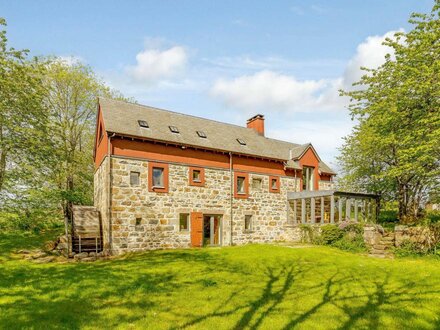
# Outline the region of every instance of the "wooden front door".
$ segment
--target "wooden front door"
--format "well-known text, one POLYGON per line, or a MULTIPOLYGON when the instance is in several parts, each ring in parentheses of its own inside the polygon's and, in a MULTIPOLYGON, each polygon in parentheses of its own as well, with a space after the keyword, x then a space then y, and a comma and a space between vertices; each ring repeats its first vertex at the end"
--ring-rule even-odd
POLYGON ((203 214, 200 212, 191 212, 191 245, 194 247, 202 247, 203 245, 203 214))

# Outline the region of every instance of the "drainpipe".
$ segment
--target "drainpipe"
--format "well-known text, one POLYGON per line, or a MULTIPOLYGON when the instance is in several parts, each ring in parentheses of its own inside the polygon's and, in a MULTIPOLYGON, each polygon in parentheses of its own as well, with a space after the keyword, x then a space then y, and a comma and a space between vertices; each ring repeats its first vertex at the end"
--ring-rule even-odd
POLYGON ((109 246, 110 254, 112 251, 112 221, 111 217, 112 199, 112 195, 111 191, 112 187, 112 181, 113 177, 112 172, 111 151, 111 140, 115 135, 115 133, 114 133, 108 137, 108 150, 107 154, 109 161, 109 174, 108 195, 108 214, 109 232, 108 230, 109 236, 109 246))
POLYGON ((233 153, 229 152, 230 164, 229 168, 230 174, 230 244, 232 247, 233 241, 233 180, 233 171, 232 154, 233 153))

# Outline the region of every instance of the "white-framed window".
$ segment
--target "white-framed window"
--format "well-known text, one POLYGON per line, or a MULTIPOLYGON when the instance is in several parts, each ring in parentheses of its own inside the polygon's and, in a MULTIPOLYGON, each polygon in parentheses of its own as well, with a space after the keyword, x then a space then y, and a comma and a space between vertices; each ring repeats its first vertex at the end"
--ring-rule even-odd
POLYGON ((136 186, 140 184, 140 173, 138 172, 131 171, 130 174, 130 185, 132 186, 136 186))
POLYGON ((252 220, 252 215, 245 215, 244 228, 245 231, 251 231, 253 227, 252 220))
POLYGON ((179 231, 189 231, 190 222, 189 219, 189 214, 187 213, 183 213, 179 214, 179 231))
POLYGON ((164 187, 164 168, 158 167, 153 167, 153 172, 152 176, 153 180, 153 186, 156 187, 164 187))
POLYGON ((313 191, 314 189, 314 183, 313 185, 314 179, 314 168, 312 167, 308 167, 304 166, 302 172, 303 190, 313 191))

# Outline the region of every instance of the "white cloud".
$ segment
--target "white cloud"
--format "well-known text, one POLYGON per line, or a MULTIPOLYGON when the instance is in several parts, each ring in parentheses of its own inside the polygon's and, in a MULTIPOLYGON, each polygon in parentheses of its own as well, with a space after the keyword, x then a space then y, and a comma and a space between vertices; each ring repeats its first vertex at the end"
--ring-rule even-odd
POLYGON ((392 50, 382 44, 386 37, 392 37, 396 31, 390 31, 381 36, 375 36, 369 37, 357 47, 357 52, 347 64, 343 75, 334 79, 300 80, 291 75, 280 74, 271 70, 262 70, 252 74, 243 75, 232 79, 219 79, 215 81, 209 93, 230 107, 238 109, 246 113, 252 113, 256 111, 274 111, 290 113, 297 112, 312 112, 343 110, 347 100, 339 96, 339 88, 347 89, 364 74, 360 67, 376 68, 385 61, 385 55, 392 50))
MULTIPOLYGON (((361 67, 372 68, 377 68, 385 62, 385 55, 392 54, 392 49, 382 44, 386 38, 392 38, 397 31, 390 31, 381 36, 370 36, 362 43, 358 45, 355 55, 347 64, 344 74, 344 86, 349 87, 353 83, 359 80, 365 71, 360 70, 361 67)), ((398 31, 403 31, 402 29, 398 31)))
POLYGON ((222 99, 229 106, 236 107, 247 112, 254 112, 258 110, 276 110, 294 112, 308 111, 317 106, 326 107, 324 95, 329 88, 335 83, 330 80, 312 80, 300 81, 291 76, 281 74, 268 70, 264 70, 252 75, 246 75, 230 80, 220 79, 216 81, 211 90, 211 94, 215 97, 222 99))
POLYGON ((146 49, 136 55, 137 65, 127 68, 127 71, 132 78, 138 82, 150 84, 164 79, 171 78, 183 72, 186 66, 188 59, 187 51, 181 46, 175 46, 165 50, 155 49, 146 49))

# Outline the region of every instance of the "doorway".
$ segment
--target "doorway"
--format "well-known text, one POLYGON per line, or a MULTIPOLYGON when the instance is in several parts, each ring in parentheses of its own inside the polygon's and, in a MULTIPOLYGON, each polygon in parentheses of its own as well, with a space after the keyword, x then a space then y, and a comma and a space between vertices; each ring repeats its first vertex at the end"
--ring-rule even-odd
POLYGON ((217 246, 221 245, 221 215, 203 215, 203 246, 217 246))

